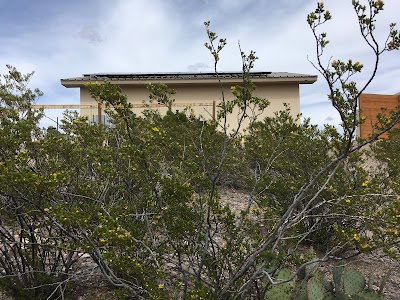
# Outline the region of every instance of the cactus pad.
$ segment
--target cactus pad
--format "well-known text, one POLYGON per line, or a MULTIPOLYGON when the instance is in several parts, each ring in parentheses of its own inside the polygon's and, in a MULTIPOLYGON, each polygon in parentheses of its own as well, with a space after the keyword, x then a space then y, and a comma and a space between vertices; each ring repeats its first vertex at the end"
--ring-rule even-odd
POLYGON ((384 298, 380 295, 374 292, 365 290, 357 294, 352 296, 352 300, 383 300, 384 298))
POLYGON ((307 296, 309 300, 319 300, 324 299, 324 298, 327 293, 322 283, 319 279, 314 277, 309 280, 307 284, 307 296))
MULTIPOLYGON (((266 293, 265 295, 265 299, 268 300, 288 300, 292 299, 295 283, 293 279, 292 281, 272 286, 266 293)), ((276 279, 281 280, 286 280, 290 278, 293 274, 293 272, 289 269, 281 269, 277 274, 276 279)))
POLYGON ((351 296, 356 294, 364 290, 366 283, 364 276, 358 271, 354 269, 350 268, 348 268, 343 271, 341 279, 343 289, 346 294, 351 296))

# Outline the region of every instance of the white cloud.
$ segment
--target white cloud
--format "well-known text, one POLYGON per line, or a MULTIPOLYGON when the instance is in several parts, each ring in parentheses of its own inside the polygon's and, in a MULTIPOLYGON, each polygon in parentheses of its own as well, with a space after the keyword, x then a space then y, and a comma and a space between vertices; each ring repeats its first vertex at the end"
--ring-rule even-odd
POLYGON ((86 40, 93 43, 99 43, 103 40, 102 39, 98 31, 92 26, 87 25, 82 28, 82 29, 79 33, 80 37, 84 40, 86 40))

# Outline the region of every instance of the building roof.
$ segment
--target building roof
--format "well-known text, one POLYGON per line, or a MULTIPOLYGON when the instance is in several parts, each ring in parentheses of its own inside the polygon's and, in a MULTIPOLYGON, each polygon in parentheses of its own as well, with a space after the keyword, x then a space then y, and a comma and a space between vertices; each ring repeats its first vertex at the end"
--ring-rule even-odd
MULTIPOLYGON (((61 84, 66 87, 81 87, 85 84, 91 82, 111 81, 112 82, 117 81, 119 85, 130 84, 142 84, 150 82, 160 82, 170 84, 184 84, 191 83, 195 84, 208 83, 215 83, 217 78, 217 74, 213 72, 207 73, 198 73, 179 72, 175 73, 99 73, 85 74, 81 77, 77 77, 61 79, 61 84)), ((251 72, 250 77, 253 82, 292 82, 310 84, 314 83, 317 79, 316 75, 301 74, 282 72, 251 72)), ((218 75, 222 82, 231 83, 240 83, 242 79, 242 72, 220 72, 218 75)))

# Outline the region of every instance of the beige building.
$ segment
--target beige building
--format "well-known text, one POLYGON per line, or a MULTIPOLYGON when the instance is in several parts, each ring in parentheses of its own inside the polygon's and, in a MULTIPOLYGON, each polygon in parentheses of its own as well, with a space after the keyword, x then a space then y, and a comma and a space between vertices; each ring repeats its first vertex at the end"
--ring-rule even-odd
MULTIPOLYGON (((92 99, 85 84, 92 82, 100 82, 109 81, 114 84, 118 84, 127 95, 129 100, 134 106, 135 112, 140 113, 144 108, 143 101, 149 103, 149 94, 146 88, 146 83, 163 83, 176 90, 175 99, 173 110, 182 110, 186 107, 191 107, 196 115, 202 115, 205 119, 212 118, 215 114, 215 106, 222 101, 221 87, 215 73, 182 73, 126 74, 101 73, 97 74, 85 74, 81 77, 61 79, 61 84, 68 88, 80 88, 80 105, 93 107, 97 105, 96 101, 92 99)), ((300 84, 312 84, 317 80, 317 76, 313 75, 280 72, 251 72, 251 79, 256 86, 255 95, 269 100, 271 104, 258 119, 271 115, 275 112, 283 109, 285 103, 290 104, 292 115, 297 115, 300 111, 300 103, 299 88, 300 84)), ((232 100, 234 97, 230 90, 231 86, 242 84, 242 72, 220 72, 219 76, 222 84, 226 100, 232 100)), ((237 125, 238 114, 234 112, 228 119, 228 123, 232 129, 237 125)), ((89 120, 98 121, 98 115, 94 109, 88 110, 89 120)), ((166 108, 155 104, 150 104, 163 112, 166 108)))

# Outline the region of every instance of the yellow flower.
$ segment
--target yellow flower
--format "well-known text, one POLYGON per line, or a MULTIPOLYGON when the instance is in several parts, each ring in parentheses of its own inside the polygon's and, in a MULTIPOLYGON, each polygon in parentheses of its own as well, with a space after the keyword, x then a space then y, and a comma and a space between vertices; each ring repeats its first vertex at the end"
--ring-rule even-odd
POLYGON ((359 241, 360 237, 358 233, 357 235, 356 232, 353 236, 353 238, 355 241, 359 241))
POLYGON ((124 105, 123 104, 119 104, 115 107, 122 109, 124 108, 124 105))
POLYGON ((362 184, 362 187, 367 187, 368 185, 368 181, 364 181, 362 184))
POLYGON ((346 199, 345 201, 348 205, 349 203, 350 205, 351 201, 350 199, 346 199))
POLYGON ((155 132, 159 132, 159 129, 157 127, 153 127, 152 130, 155 132))
POLYGON ((160 289, 163 289, 164 288, 164 284, 162 283, 158 285, 159 290, 160 289))

